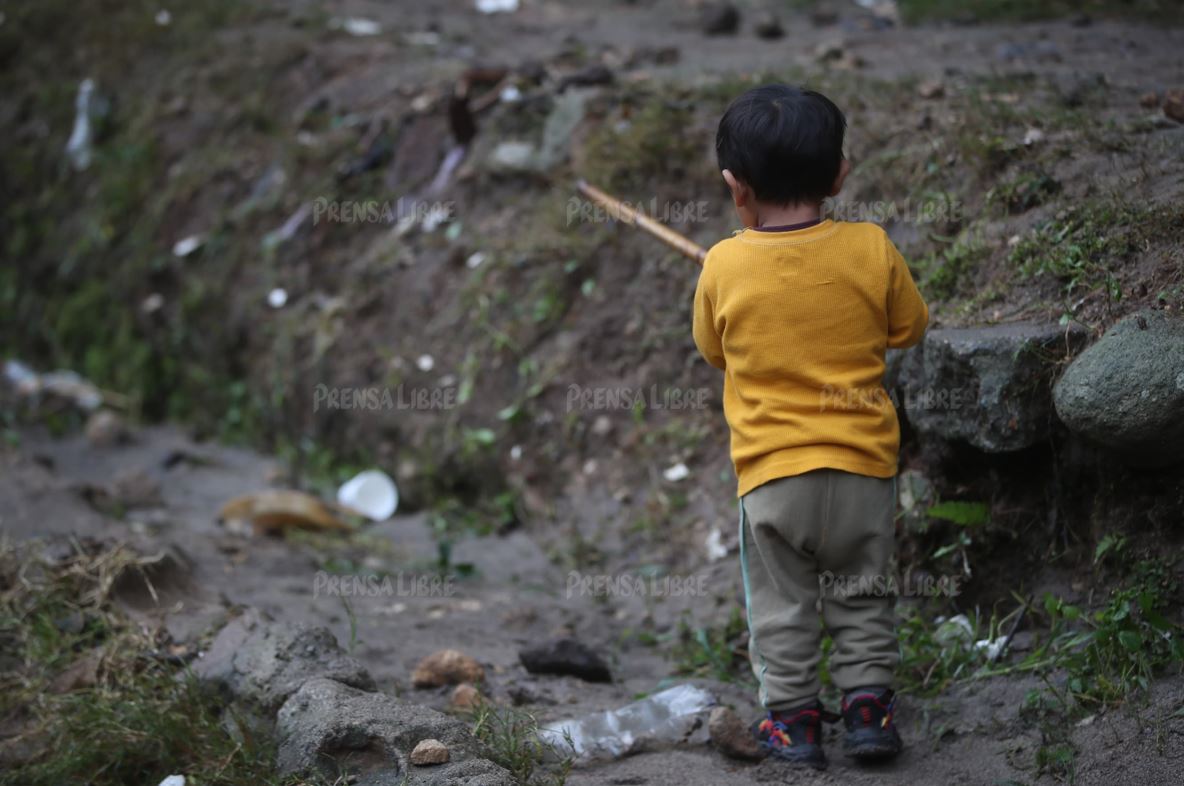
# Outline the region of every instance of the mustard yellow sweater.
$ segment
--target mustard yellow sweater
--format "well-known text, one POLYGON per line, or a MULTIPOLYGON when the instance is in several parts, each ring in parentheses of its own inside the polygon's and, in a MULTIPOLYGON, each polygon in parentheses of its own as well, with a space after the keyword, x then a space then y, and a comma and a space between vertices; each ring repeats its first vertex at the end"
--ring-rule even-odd
POLYGON ((896 473, 900 430, 893 404, 882 386, 885 349, 908 347, 920 341, 928 321, 928 310, 899 252, 877 224, 825 221, 809 228, 778 232, 745 230, 713 246, 706 257, 695 295, 693 334, 697 346, 707 361, 725 372, 724 412, 731 431, 731 451, 741 496, 768 481, 821 468, 833 468, 868 476, 891 477, 896 473))

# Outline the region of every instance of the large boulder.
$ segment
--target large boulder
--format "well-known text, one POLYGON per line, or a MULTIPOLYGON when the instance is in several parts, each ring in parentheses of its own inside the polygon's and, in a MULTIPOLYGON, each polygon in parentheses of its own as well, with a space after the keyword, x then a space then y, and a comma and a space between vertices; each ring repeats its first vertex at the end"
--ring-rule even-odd
POLYGON ((1184 319, 1155 311, 1146 311, 1124 318, 1071 363, 1053 389, 1056 412, 1071 430, 1120 453, 1132 464, 1151 467, 1166 466, 1184 461, 1184 319))
POLYGON ((374 690, 374 680, 360 663, 342 651, 335 637, 325 628, 296 625, 282 625, 253 610, 249 610, 221 629, 203 657, 195 662, 194 671, 198 678, 217 687, 234 698, 260 709, 270 716, 309 679, 325 678, 366 690, 374 690))
POLYGON ((1025 449, 1047 438, 1054 418, 1050 390, 1057 365, 1086 342, 1087 332, 1078 327, 1024 323, 930 330, 920 345, 891 360, 885 382, 904 409, 909 422, 921 433, 948 441, 963 441, 990 454, 1025 449))
POLYGON ((353 784, 427 786, 512 786, 515 782, 509 772, 482 756, 483 748, 463 722, 432 709, 404 702, 385 694, 360 691, 326 678, 309 680, 282 705, 277 718, 278 768, 282 775, 321 775, 333 780, 345 775, 353 784), (411 752, 424 740, 436 740, 448 749, 447 762, 420 766, 411 764, 411 752))

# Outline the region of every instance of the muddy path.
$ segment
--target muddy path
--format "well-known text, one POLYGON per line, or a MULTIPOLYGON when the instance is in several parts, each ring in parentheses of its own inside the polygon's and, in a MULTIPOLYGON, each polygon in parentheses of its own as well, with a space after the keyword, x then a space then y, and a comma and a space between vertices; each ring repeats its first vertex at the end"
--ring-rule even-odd
MULTIPOLYGON (((35 429, 22 434, 20 448, 5 450, 0 478, 0 522, 6 535, 18 539, 94 538, 127 542, 150 554, 163 549, 179 556, 179 568, 155 581, 156 599, 141 591, 120 599, 127 609, 151 625, 164 625, 176 643, 197 646, 238 608, 255 607, 282 621, 327 625, 375 677, 379 688, 418 703, 447 709, 449 689, 416 690, 408 675, 421 657, 446 647, 473 654, 487 669, 486 693, 496 701, 521 707, 547 722, 620 706, 639 696, 682 681, 660 647, 640 645, 631 629, 669 635, 687 604, 714 605, 736 595, 741 582, 734 557, 706 566, 699 575, 714 596, 640 603, 637 598, 601 597, 572 590, 571 574, 558 567, 528 531, 462 539, 454 544, 453 560, 473 566, 470 574, 442 576, 435 566, 437 540, 425 515, 398 516, 345 539, 256 537, 229 531, 216 520, 217 510, 229 497, 266 487, 280 476, 281 463, 248 451, 194 442, 176 428, 160 427, 140 430, 129 444, 95 448, 81 436, 54 439, 35 429), (615 678, 609 685, 529 675, 517 661, 519 648, 560 634, 574 634, 607 656, 615 678), (389 588, 368 597, 364 588, 344 599, 325 583, 327 576, 387 576, 389 588), (94 509, 94 490, 109 489, 125 508, 118 518, 94 509)), ((1016 676, 965 683, 934 699, 906 698, 899 718, 909 747, 898 761, 878 769, 854 768, 835 750, 827 773, 789 771, 777 763, 742 764, 713 751, 701 729, 684 742, 663 744, 625 759, 575 769, 570 784, 877 783, 1056 783, 1033 766, 1042 731, 1022 717, 1025 697, 1040 681, 1016 676)), ((1184 698, 1184 680, 1175 678, 1156 683, 1147 704, 1091 716, 1071 733, 1079 749, 1076 783, 1170 783, 1184 749, 1184 722, 1177 711, 1184 698)), ((750 685, 695 679, 746 718, 757 717, 750 685)))

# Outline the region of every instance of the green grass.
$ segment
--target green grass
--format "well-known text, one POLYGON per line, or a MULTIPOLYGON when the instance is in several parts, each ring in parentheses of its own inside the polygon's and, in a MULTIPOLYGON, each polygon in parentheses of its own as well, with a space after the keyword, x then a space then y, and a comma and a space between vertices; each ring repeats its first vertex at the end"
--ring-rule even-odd
POLYGON ((572 759, 538 737, 539 724, 533 716, 521 710, 509 707, 501 707, 482 701, 474 709, 472 720, 474 736, 485 745, 489 758, 509 771, 519 783, 525 786, 563 786, 572 766, 572 759))
POLYGON ((736 681, 748 673, 748 662, 745 651, 738 647, 738 643, 747 631, 747 624, 743 612, 738 608, 733 608, 724 622, 715 626, 695 625, 685 616, 681 619, 670 652, 676 673, 686 676, 699 677, 709 677, 722 681, 736 681))
POLYGON ((59 786, 66 784, 121 786, 131 783, 156 783, 171 773, 183 773, 200 784, 295 784, 301 781, 274 777, 272 770, 274 751, 271 741, 255 735, 234 713, 225 714, 221 701, 170 659, 159 655, 166 643, 115 609, 111 597, 112 586, 139 569, 139 557, 119 545, 80 552, 61 563, 48 563, 37 556, 36 546, 18 547, 0 543, 0 635, 7 656, 0 667, 0 716, 20 723, 20 735, 31 754, 23 762, 9 762, 0 776, 0 784, 18 786, 59 786), (51 689, 56 679, 69 669, 96 662, 94 683, 63 691, 51 689))

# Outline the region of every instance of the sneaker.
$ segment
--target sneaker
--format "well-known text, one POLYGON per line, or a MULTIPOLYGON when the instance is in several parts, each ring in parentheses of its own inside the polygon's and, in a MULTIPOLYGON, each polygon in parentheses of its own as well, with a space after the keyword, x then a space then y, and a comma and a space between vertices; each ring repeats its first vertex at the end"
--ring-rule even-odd
POLYGON ((772 756, 795 764, 808 766, 818 769, 826 769, 827 762, 821 746, 823 711, 821 703, 816 702, 801 708, 787 711, 773 711, 755 726, 754 731, 761 747, 772 756))
POLYGON ((895 757, 903 748, 903 742, 893 722, 895 695, 892 690, 886 689, 881 692, 857 691, 847 695, 842 702, 842 716, 846 729, 843 748, 847 754, 861 761, 881 760, 895 757))

